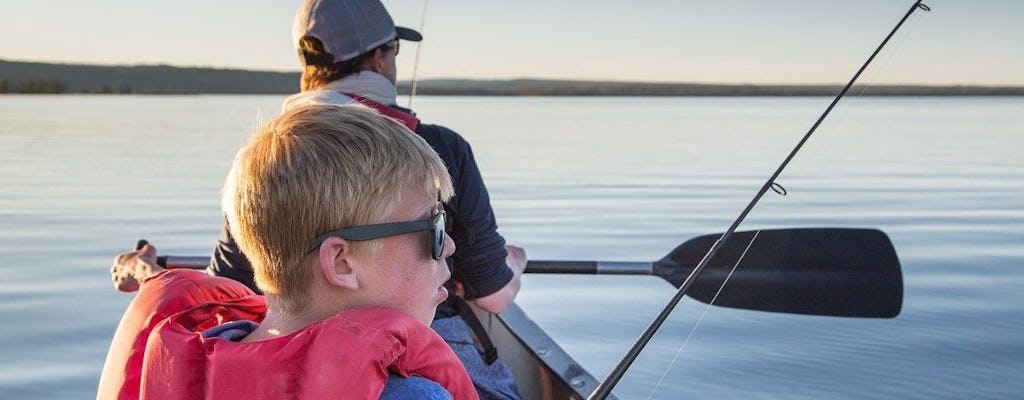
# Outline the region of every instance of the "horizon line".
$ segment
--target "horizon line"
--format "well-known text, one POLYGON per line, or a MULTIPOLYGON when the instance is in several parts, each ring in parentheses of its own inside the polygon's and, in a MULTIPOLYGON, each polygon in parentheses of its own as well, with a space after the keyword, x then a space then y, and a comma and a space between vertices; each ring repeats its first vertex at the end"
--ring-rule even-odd
MULTIPOLYGON (((601 79, 579 79, 552 77, 505 77, 483 78, 451 77, 431 77, 416 79, 421 82, 426 81, 452 80, 490 82, 534 80, 539 81, 555 81, 589 83, 655 84, 678 85, 745 86, 844 86, 843 82, 813 82, 803 83, 781 82, 727 82, 685 81, 633 80, 601 79)), ((247 69, 240 67, 233 67, 194 65, 179 65, 167 63, 118 63, 112 64, 63 61, 16 60, 0 58, 0 62, 24 63, 54 65, 117 68, 165 67, 183 69, 199 69, 223 71, 238 71, 260 73, 302 74, 300 70, 247 69)), ((980 83, 901 83, 879 82, 862 82, 856 86, 880 86, 947 87, 1011 88, 1024 88, 1024 83, 1006 83, 1002 84, 980 83)), ((411 80, 399 80, 399 84, 408 84, 411 80)))

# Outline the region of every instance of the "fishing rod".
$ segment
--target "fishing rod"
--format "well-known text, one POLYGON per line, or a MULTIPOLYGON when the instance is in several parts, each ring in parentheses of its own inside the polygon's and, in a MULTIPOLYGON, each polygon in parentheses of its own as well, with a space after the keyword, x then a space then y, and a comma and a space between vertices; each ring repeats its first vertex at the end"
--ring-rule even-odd
MULTIPOLYGON (((420 58, 420 54, 423 44, 422 40, 417 43, 411 80, 409 99, 407 106, 407 108, 412 109, 413 101, 417 88, 417 78, 418 66, 420 58)), ((419 30, 420 34, 424 33, 426 16, 428 4, 428 0, 424 0, 423 9, 421 15, 419 30)))
POLYGON ((689 275, 666 306, 642 334, 618 364, 588 398, 588 400, 602 400, 606 399, 628 369, 674 309, 680 300, 685 296, 687 291, 718 251, 728 240, 753 208, 769 189, 780 191, 784 190, 774 182, 840 100, 849 90, 868 66, 909 17, 918 9, 930 11, 928 6, 917 0, 867 59, 803 137, 792 150, 731 225, 713 245, 689 275))

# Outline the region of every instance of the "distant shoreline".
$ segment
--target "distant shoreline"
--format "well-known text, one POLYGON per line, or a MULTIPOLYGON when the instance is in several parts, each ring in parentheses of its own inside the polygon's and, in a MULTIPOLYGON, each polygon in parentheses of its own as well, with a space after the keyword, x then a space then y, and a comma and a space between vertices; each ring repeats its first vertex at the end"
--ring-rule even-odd
MULTIPOLYGON (((164 65, 110 66, 38 63, 0 60, 0 93, 47 94, 135 94, 158 95, 241 94, 290 94, 298 91, 299 73, 168 66, 164 65)), ((554 80, 544 79, 482 80, 457 79, 430 79, 417 82, 417 94, 435 96, 558 96, 620 97, 631 96, 656 97, 719 97, 742 96, 777 97, 808 96, 831 96, 838 93, 843 85, 773 85, 627 82, 554 80)), ((850 92, 860 96, 1024 96, 1024 86, 942 85, 867 85, 855 85, 850 92)), ((399 82, 399 94, 409 94, 409 82, 399 82)))

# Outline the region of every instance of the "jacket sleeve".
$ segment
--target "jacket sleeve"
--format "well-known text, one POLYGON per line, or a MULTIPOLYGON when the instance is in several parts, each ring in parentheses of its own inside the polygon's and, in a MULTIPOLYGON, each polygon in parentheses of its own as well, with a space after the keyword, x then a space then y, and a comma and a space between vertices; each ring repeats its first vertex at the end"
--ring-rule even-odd
POLYGON ((438 137, 424 136, 446 163, 455 187, 455 197, 446 204, 446 209, 453 217, 449 232, 456 245, 456 250, 452 258, 454 265, 453 276, 462 283, 466 293, 466 298, 470 300, 495 293, 510 282, 514 274, 506 264, 505 239, 498 233, 496 220, 490 202, 489 196, 469 143, 456 133, 442 127, 427 125, 420 128, 435 128, 438 137))
POLYGON ((240 249, 231 234, 227 220, 225 219, 222 229, 221 235, 214 249, 210 264, 206 271, 211 275, 229 278, 239 282, 243 284, 258 294, 263 294, 256 286, 254 282, 254 273, 250 262, 240 249))

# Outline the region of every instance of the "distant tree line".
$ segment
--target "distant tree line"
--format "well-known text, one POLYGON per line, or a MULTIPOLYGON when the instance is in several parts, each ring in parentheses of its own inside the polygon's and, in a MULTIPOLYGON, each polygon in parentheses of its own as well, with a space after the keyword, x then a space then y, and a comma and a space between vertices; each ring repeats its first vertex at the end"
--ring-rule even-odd
POLYGON ((127 94, 290 94, 299 90, 299 72, 272 72, 190 67, 175 67, 163 65, 135 66, 108 66, 42 63, 0 60, 0 81, 7 80, 6 88, 0 89, 0 93, 76 93, 127 94), (55 79, 59 85, 54 85, 55 79))
POLYGON ((75 91, 69 90, 67 83, 56 78, 50 79, 35 79, 21 80, 16 82, 3 77, 0 81, 0 94, 54 94, 77 93, 121 94, 130 94, 134 93, 131 84, 125 84, 115 85, 109 84, 105 84, 96 90, 83 89, 75 91))
MULTIPOLYGON (((47 93, 152 94, 266 94, 287 95, 298 91, 299 73, 155 65, 129 66, 107 66, 39 63, 0 60, 0 93, 47 93)), ((432 79, 419 81, 417 95, 454 96, 833 96, 841 89, 840 85, 772 85, 630 82, 523 79, 495 80, 432 79)), ((1024 86, 932 85, 880 85, 854 86, 853 93, 865 96, 933 96, 1024 95, 1024 86)), ((411 85, 407 82, 398 82, 399 94, 408 94, 411 85)))
POLYGON ((0 80, 0 93, 22 93, 45 94, 58 94, 67 92, 67 84, 57 79, 37 79, 25 80, 13 82, 5 78, 0 80))

